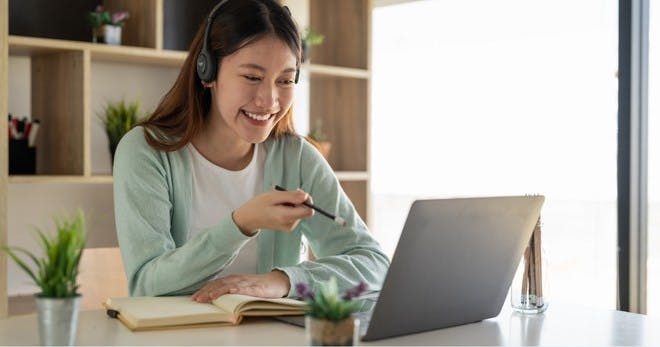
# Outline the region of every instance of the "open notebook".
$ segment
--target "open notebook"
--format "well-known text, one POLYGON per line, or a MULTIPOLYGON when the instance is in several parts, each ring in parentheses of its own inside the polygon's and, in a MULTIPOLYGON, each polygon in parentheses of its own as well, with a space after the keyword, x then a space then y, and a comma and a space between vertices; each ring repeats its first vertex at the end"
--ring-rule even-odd
POLYGON ((218 298, 211 303, 199 303, 192 300, 190 296, 154 297, 131 297, 109 298, 102 304, 107 310, 109 316, 117 318, 130 329, 135 331, 187 327, 217 325, 234 325, 239 324, 243 316, 264 316, 305 315, 306 302, 286 298, 274 299, 268 299, 236 294, 227 294, 218 298))

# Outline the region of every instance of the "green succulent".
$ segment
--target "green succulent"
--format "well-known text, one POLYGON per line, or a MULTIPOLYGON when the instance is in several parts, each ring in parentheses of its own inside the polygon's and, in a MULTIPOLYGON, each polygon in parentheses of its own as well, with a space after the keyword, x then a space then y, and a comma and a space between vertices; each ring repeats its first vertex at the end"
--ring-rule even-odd
POLYGON ((122 137, 135 126, 140 115, 140 102, 136 101, 127 104, 123 99, 118 102, 108 102, 105 107, 103 113, 100 118, 103 123, 109 142, 110 151, 113 158, 117 146, 122 137))
POLYGON ((332 321, 340 321, 347 318, 361 307, 360 303, 354 299, 358 297, 368 289, 366 283, 361 282, 354 287, 349 289, 342 295, 339 294, 337 282, 335 277, 331 277, 328 281, 320 284, 316 293, 307 285, 303 283, 296 284, 296 289, 299 296, 307 302, 308 306, 308 314, 313 317, 319 319, 324 319, 332 321))
POLYGON ((322 129, 323 127, 322 119, 321 118, 317 118, 315 122, 315 125, 310 129, 308 134, 307 136, 313 140, 318 142, 322 142, 326 141, 327 137, 325 133, 324 133, 322 129))
POLYGON ((317 32, 313 29, 309 27, 307 27, 303 35, 302 40, 309 45, 318 45, 323 43, 325 36, 317 32))
POLYGON ((37 228, 35 228, 44 256, 39 258, 28 250, 18 247, 0 246, 0 250, 6 252, 9 256, 34 282, 41 290, 40 297, 62 298, 78 296, 78 286, 76 282, 81 256, 86 243, 86 230, 84 213, 79 209, 77 214, 74 218, 55 219, 56 229, 56 234, 50 237, 37 228), (23 260, 26 256, 34 263, 33 269, 23 260), (22 259, 19 255, 24 255, 22 259))

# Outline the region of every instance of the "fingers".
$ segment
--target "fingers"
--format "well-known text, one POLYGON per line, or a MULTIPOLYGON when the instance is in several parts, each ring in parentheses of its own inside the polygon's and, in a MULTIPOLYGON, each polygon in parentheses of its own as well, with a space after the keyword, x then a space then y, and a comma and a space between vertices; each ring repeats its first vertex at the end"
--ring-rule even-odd
POLYGON ((301 204, 309 199, 310 199, 310 195, 299 189, 294 191, 276 191, 270 192, 269 196, 273 199, 270 201, 274 204, 290 204, 297 205, 301 204))
POLYGON ((202 303, 209 303, 221 296, 227 294, 240 294, 261 297, 283 297, 289 291, 289 287, 288 277, 282 277, 281 274, 271 274, 249 275, 232 275, 212 281, 207 284, 192 295, 192 300, 202 303))
POLYGON ((208 303, 214 300, 220 296, 229 293, 236 288, 247 285, 248 282, 240 276, 235 275, 231 275, 210 282, 201 288, 192 295, 192 300, 203 303, 208 303))
POLYGON ((235 223, 244 234, 251 236, 259 229, 269 229, 283 231, 292 231, 297 226, 301 219, 309 218, 314 215, 315 211, 302 203, 312 202, 311 196, 302 190, 294 191, 270 191, 262 194, 252 199, 237 209, 232 214, 235 223))

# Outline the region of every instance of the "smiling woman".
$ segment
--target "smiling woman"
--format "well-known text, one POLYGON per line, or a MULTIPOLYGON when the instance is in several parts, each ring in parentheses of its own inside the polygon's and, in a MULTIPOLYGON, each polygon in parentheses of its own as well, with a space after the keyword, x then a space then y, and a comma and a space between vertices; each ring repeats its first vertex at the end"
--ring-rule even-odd
POLYGON ((295 296, 295 283, 309 283, 336 277, 342 290, 361 282, 378 291, 390 262, 356 212, 330 167, 320 154, 293 130, 292 107, 300 62, 300 37, 289 12, 274 0, 222 0, 198 30, 177 80, 153 113, 123 138, 117 150, 113 172, 116 226, 131 295, 156 295, 193 294, 194 301, 207 302, 229 292, 264 297, 295 296), (313 195, 315 204, 345 218, 344 226, 314 215, 314 211, 303 204, 312 202, 313 195), (299 262, 302 236, 307 239, 317 258, 313 261, 299 262), (288 191, 274 191, 273 185, 283 186, 288 191))

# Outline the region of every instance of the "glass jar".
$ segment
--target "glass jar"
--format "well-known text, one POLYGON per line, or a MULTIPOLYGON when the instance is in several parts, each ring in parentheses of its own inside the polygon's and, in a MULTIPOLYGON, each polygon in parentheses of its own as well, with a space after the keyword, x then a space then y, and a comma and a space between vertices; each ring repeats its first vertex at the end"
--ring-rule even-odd
POLYGON ((545 258, 541 246, 541 225, 539 219, 521 260, 511 285, 511 305, 513 309, 521 313, 530 314, 542 313, 548 308, 548 300, 544 290, 547 285, 547 268, 545 258))

